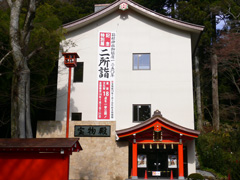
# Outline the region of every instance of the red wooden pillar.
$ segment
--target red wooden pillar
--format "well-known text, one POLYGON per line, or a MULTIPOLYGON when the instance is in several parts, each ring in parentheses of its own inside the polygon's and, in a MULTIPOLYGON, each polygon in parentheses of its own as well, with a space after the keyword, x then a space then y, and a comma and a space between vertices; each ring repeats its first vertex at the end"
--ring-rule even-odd
POLYGON ((178 163, 179 167, 179 178, 177 179, 184 179, 184 169, 183 154, 183 144, 178 144, 178 161, 179 165, 178 163))
POLYGON ((69 72, 68 87, 68 92, 67 107, 67 115, 66 130, 66 138, 70 137, 69 136, 69 123, 70 109, 70 100, 71 86, 71 69, 73 68, 69 67, 69 72))
POLYGON ((137 143, 132 142, 132 179, 138 179, 137 172, 137 143))

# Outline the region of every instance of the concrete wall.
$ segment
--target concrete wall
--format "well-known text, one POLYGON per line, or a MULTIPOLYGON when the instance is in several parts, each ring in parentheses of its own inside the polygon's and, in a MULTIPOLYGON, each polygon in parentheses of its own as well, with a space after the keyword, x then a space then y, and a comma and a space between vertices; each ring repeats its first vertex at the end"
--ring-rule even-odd
MULTIPOLYGON (((129 9, 125 12, 117 11, 100 20, 68 34, 65 40, 74 42, 77 45, 71 48, 63 47, 70 52, 77 52, 81 58, 78 61, 84 62, 84 72, 83 83, 73 83, 71 93, 71 112, 82 112, 82 121, 91 121, 96 120, 97 108, 97 77, 98 31, 111 31, 116 32, 116 76, 115 83, 116 87, 115 94, 116 129, 122 129, 136 125, 132 119, 132 104, 151 104, 152 114, 157 108, 161 111, 164 117, 176 123, 189 128, 194 128, 193 107, 191 50, 191 38, 189 33, 172 28, 149 19, 129 9), (151 70, 133 70, 132 63, 132 53, 151 53, 151 70)), ((68 78, 68 69, 64 66, 62 57, 59 62, 58 87, 56 115, 56 120, 64 121, 66 118, 67 86, 68 78)))
MULTIPOLYGON (((112 121, 113 122, 89 121, 81 121, 79 122, 75 121, 71 121, 70 126, 69 137, 74 137, 74 132, 73 130, 75 125, 111 125, 111 137, 80 137, 80 143, 83 149, 83 150, 78 153, 73 153, 70 157, 70 172, 69 179, 74 180, 122 180, 128 178, 128 142, 115 142, 115 133, 116 123, 112 121)), ((65 137, 66 129, 66 121, 39 121, 37 127, 37 138, 52 138, 65 137)))

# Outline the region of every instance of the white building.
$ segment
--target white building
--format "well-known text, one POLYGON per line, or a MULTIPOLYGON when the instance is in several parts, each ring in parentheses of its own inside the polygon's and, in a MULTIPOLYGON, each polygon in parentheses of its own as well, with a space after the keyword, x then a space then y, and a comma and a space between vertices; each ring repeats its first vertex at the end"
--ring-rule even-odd
MULTIPOLYGON (((70 137, 81 137, 80 141, 83 148, 82 152, 72 156, 70 172, 70 179, 125 179, 130 178, 135 179, 147 177, 150 179, 158 176, 169 178, 172 174, 174 178, 182 179, 189 174, 194 173, 196 168, 194 159, 195 147, 194 138, 198 138, 199 132, 194 130, 193 93, 192 74, 192 58, 202 31, 203 27, 167 17, 152 11, 130 0, 117 0, 100 11, 73 22, 64 25, 63 27, 67 32, 65 41, 75 43, 71 48, 63 46, 63 52, 75 52, 81 57, 77 59, 77 67, 73 70, 71 81, 70 126, 70 137)), ((59 62, 56 118, 56 122, 39 122, 38 127, 38 137, 60 137, 65 136, 65 122, 67 118, 68 70, 65 66, 63 56, 59 62)))

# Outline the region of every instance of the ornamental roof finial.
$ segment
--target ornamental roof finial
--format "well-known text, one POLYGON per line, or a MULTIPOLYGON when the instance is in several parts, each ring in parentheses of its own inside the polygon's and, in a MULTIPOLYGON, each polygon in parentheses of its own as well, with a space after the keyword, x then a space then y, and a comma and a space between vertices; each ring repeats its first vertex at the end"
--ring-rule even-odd
POLYGON ((155 110, 153 116, 161 116, 162 118, 162 115, 160 111, 159 110, 155 110))

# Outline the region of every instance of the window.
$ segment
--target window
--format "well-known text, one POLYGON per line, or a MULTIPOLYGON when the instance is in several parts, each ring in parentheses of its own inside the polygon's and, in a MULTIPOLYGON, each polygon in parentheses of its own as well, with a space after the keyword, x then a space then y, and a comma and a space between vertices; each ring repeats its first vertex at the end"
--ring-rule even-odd
POLYGON ((82 113, 72 113, 72 119, 71 117, 72 121, 81 121, 82 119, 82 113))
POLYGON ((141 54, 137 53, 134 53, 133 56, 133 69, 136 70, 149 70, 150 68, 150 54, 148 53, 141 54))
POLYGON ((136 105, 133 105, 133 122, 137 122, 144 121, 150 118, 151 116, 151 105, 147 104, 138 105, 140 104, 136 105))
POLYGON ((77 62, 77 67, 74 68, 74 75, 73 82, 83 82, 83 67, 84 63, 82 62, 77 62))

